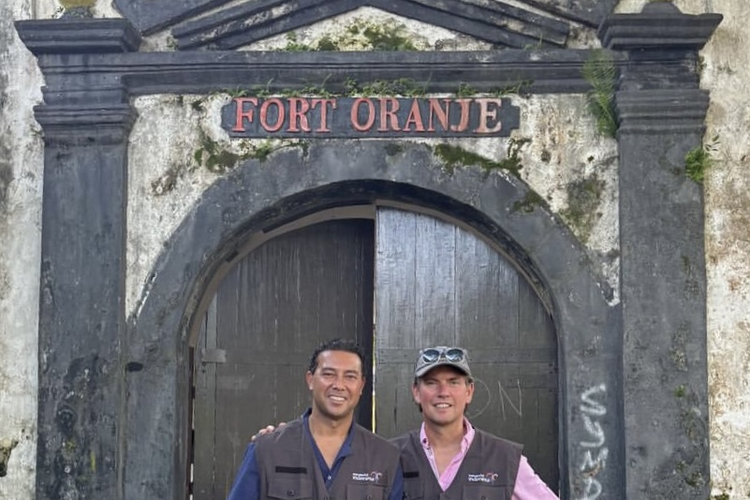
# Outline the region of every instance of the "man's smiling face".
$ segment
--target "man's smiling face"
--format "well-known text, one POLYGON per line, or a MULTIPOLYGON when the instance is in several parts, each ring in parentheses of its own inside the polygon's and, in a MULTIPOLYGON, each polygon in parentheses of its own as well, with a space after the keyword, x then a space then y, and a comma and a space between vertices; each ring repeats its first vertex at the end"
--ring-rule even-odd
POLYGON ((474 386, 467 376, 458 370, 449 366, 437 366, 418 379, 416 384, 412 388, 414 401, 421 406, 425 422, 440 426, 452 425, 458 420, 463 421, 464 412, 467 406, 471 401, 474 390, 474 386))

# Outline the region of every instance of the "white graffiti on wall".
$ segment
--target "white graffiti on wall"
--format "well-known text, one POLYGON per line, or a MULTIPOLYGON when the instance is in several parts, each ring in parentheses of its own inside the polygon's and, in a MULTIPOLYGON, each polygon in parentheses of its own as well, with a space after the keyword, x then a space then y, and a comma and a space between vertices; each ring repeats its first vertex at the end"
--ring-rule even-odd
POLYGON ((606 407, 595 399, 598 394, 606 394, 606 387, 603 383, 585 391, 581 397, 582 402, 580 408, 585 429, 588 435, 586 439, 580 442, 580 446, 584 448, 583 459, 579 469, 584 483, 583 495, 579 500, 595 500, 602 494, 602 486, 596 477, 605 469, 608 452, 604 432, 599 420, 607 414, 606 407))

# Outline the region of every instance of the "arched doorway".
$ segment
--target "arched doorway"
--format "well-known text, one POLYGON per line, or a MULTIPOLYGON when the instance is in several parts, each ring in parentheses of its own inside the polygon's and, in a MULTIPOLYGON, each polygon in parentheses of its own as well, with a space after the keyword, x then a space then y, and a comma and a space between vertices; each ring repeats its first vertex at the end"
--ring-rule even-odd
POLYGON ((513 261, 473 230, 436 212, 415 211, 411 206, 373 204, 322 211, 275 229, 249 243, 236 257, 216 289, 201 323, 195 347, 194 446, 194 499, 200 500, 226 497, 244 452, 248 437, 262 425, 296 417, 309 405, 309 395, 303 381, 311 352, 320 341, 336 336, 358 339, 373 360, 366 396, 361 399, 358 422, 389 438, 418 426, 421 418, 409 395, 414 360, 421 345, 461 345, 469 349, 478 390, 468 415, 476 426, 526 445, 525 453, 539 474, 555 489, 558 483, 558 392, 557 341, 550 313, 513 261))

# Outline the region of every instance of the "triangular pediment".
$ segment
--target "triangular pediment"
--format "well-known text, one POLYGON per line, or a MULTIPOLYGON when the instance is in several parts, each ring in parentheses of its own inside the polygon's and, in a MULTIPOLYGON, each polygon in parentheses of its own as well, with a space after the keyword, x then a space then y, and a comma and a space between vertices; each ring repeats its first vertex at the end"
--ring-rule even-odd
POLYGON ((510 0, 506 2, 494 0, 246 0, 115 0, 119 9, 146 35, 169 27, 179 50, 235 50, 363 8, 374 8, 392 15, 416 21, 478 40, 497 48, 565 47, 573 27, 594 30, 604 16, 612 10, 615 0, 510 0))

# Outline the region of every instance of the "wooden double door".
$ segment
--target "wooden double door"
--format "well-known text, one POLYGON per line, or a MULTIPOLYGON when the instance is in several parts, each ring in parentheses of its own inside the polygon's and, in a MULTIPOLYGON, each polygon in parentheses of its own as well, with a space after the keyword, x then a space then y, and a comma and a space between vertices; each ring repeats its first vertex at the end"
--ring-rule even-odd
POLYGON ((418 427, 422 418, 411 397, 414 363, 420 347, 436 345, 459 345, 468 349, 476 383, 475 396, 467 415, 475 426, 525 445, 524 453, 539 474, 554 489, 558 482, 558 386, 557 343, 552 319, 531 287, 510 261, 469 230, 428 215, 395 208, 372 207, 372 217, 343 218, 320 222, 289 231, 258 246, 237 263, 223 279, 206 313, 194 352, 193 449, 193 499, 220 500, 227 496, 251 435, 262 426, 299 417, 311 403, 304 377, 313 351, 320 342, 335 337, 357 339, 368 355, 367 384, 358 409, 357 421, 388 438, 418 427))

